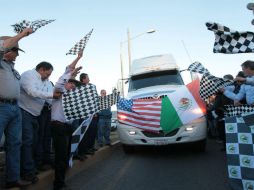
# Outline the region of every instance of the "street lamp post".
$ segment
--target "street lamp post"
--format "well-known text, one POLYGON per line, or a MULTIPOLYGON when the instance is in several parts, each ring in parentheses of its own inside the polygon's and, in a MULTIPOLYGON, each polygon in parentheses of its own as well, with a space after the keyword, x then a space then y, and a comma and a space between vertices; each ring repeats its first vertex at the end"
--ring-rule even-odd
POLYGON ((121 94, 124 98, 124 88, 123 73, 123 65, 122 50, 122 46, 123 42, 120 42, 120 57, 121 71, 121 94))
POLYGON ((129 27, 127 30, 128 47, 128 53, 129 67, 129 72, 130 74, 131 64, 131 41, 129 27))
POLYGON ((129 67, 129 71, 130 73, 131 65, 131 60, 132 62, 131 57, 131 40, 132 40, 145 34, 155 33, 153 32, 157 31, 155 29, 151 29, 147 31, 137 35, 131 38, 130 33, 129 27, 127 30, 127 37, 128 41, 127 39, 128 45, 128 57, 129 67))
POLYGON ((128 28, 127 31, 127 41, 124 41, 120 42, 120 56, 121 72, 121 93, 124 98, 124 83, 123 79, 124 81, 123 74, 124 76, 123 71, 124 73, 123 64, 123 58, 122 53, 123 43, 127 42, 128 44, 128 57, 129 67, 129 71, 130 73, 131 65, 131 40, 132 40, 141 36, 145 34, 155 33, 153 32, 157 31, 155 29, 151 29, 147 31, 137 35, 133 37, 130 36, 130 32, 128 28))

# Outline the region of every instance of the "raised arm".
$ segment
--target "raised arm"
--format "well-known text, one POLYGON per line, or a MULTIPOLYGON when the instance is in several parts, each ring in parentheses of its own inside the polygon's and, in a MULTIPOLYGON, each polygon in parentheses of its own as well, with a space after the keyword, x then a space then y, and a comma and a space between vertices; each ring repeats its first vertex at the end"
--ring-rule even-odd
POLYGON ((224 95, 229 98, 235 101, 239 101, 243 99, 244 98, 246 93, 245 94, 245 90, 244 85, 241 85, 240 91, 236 94, 234 92, 227 90, 224 91, 224 95))
POLYGON ((253 86, 254 84, 254 77, 253 76, 251 77, 247 77, 245 83, 253 86))
POLYGON ((73 70, 74 68, 75 70, 76 65, 80 59, 81 59, 83 55, 83 51, 80 51, 78 54, 77 58, 71 63, 68 67, 73 70))
POLYGON ((82 66, 75 68, 71 73, 71 78, 74 79, 76 79, 74 78, 78 75, 76 74, 79 74, 81 69, 82 69, 82 66))
POLYGON ((78 55, 78 56, 71 64, 67 66, 64 74, 60 77, 56 83, 54 88, 54 92, 64 92, 64 88, 65 82, 66 84, 68 80, 72 78, 74 79, 78 73, 79 73, 82 68, 82 66, 76 68, 75 69, 76 65, 80 59, 83 55, 83 52, 79 52, 78 55))
POLYGON ((31 28, 27 28, 25 29, 20 33, 13 37, 11 37, 7 39, 5 39, 3 44, 3 48, 8 49, 13 47, 16 46, 19 40, 27 36, 32 33, 33 33, 33 30, 31 28))
POLYGON ((254 76, 250 77, 246 77, 248 78, 240 77, 236 77, 235 80, 236 81, 242 82, 246 84, 253 85, 254 85, 254 76))

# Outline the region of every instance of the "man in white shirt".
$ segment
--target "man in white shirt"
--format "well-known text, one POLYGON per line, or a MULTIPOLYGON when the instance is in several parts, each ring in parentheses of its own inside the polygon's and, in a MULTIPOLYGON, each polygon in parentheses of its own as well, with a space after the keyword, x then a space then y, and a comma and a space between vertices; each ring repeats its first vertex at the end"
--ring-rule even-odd
POLYGON ((25 72, 21 75, 21 79, 20 83, 21 85, 20 94, 20 98, 18 104, 21 109, 22 117, 22 136, 21 159, 21 177, 25 180, 34 183, 38 181, 38 179, 35 174, 35 169, 34 156, 33 158, 34 153, 35 145, 37 141, 38 137, 37 137, 39 125, 37 119, 40 114, 46 99, 60 98, 61 94, 60 92, 55 92, 47 87, 46 82, 53 70, 53 66, 47 62, 42 62, 37 65, 35 69, 29 70, 25 72))

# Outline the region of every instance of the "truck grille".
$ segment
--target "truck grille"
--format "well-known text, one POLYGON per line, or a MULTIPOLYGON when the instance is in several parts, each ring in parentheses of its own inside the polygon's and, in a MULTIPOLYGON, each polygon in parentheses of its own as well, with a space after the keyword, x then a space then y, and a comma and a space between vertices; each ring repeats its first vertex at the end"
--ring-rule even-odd
POLYGON ((162 131, 161 131, 158 133, 151 132, 147 131, 142 131, 143 134, 147 137, 153 138, 160 137, 170 137, 176 135, 179 130, 179 128, 176 129, 166 134, 162 131))
MULTIPOLYGON (((144 98, 139 98, 142 99, 156 99, 154 97, 142 97, 144 98)), ((161 99, 165 97, 166 97, 166 95, 162 95, 157 98, 157 99, 161 99)))

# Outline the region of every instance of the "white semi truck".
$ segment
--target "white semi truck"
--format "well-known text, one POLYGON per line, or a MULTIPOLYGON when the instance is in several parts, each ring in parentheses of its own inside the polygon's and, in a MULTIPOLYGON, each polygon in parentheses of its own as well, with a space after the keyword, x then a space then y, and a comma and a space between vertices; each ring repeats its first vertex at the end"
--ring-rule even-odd
MULTIPOLYGON (((179 67, 177 65, 172 55, 167 54, 165 55, 160 55, 152 56, 134 60, 132 64, 128 82, 129 82, 129 85, 127 97, 129 99, 138 99, 159 98, 165 96, 166 94, 174 92, 178 88, 185 84, 180 73, 179 67)), ((136 145, 164 145, 182 143, 193 143, 196 150, 204 151, 206 146, 207 129, 206 120, 205 116, 203 116, 166 134, 161 131, 159 133, 155 133, 143 130, 129 125, 118 123, 117 129, 120 140, 122 144, 123 148, 126 153, 132 152, 136 145)))

